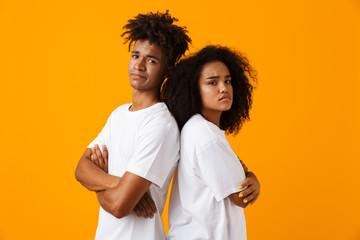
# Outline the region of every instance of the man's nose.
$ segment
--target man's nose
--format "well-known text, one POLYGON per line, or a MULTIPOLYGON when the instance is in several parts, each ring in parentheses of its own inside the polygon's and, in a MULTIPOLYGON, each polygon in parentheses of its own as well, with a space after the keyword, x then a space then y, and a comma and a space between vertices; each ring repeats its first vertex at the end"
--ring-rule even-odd
POLYGON ((146 68, 145 59, 141 58, 139 58, 136 62, 134 66, 135 69, 139 71, 144 71, 146 68))

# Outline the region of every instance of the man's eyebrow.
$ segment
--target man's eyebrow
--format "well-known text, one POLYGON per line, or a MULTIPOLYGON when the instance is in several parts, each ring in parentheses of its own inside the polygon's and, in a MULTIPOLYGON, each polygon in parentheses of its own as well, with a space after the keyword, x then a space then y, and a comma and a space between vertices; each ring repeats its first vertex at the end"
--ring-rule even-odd
MULTIPOLYGON (((153 55, 147 54, 146 56, 150 58, 153 58, 159 61, 161 60, 157 57, 153 55)), ((130 53, 134 54, 138 54, 141 52, 139 51, 134 50, 130 53)))
POLYGON ((153 58, 159 61, 161 60, 157 57, 152 55, 150 55, 148 54, 147 57, 153 58))

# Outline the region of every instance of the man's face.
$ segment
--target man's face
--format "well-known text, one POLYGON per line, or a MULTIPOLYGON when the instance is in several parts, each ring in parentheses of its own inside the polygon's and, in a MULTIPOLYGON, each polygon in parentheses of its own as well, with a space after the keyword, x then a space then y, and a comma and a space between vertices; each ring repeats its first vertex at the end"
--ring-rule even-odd
POLYGON ((132 88, 142 91, 159 91, 161 85, 164 79, 164 75, 166 71, 166 67, 165 58, 161 49, 156 44, 152 44, 147 40, 137 40, 135 43, 131 53, 131 55, 128 66, 128 70, 130 82, 132 88))

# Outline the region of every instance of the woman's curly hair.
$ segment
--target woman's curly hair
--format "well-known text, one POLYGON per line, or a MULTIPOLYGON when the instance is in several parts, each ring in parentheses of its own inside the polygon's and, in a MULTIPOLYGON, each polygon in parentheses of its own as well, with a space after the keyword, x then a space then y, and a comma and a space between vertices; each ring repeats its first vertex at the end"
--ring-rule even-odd
POLYGON ((179 20, 171 16, 168 10, 164 13, 158 13, 160 12, 153 13, 151 12, 147 14, 139 14, 133 19, 128 20, 128 24, 124 25, 125 32, 120 36, 124 37, 126 34, 125 43, 129 42, 129 52, 133 43, 139 40, 148 40, 152 44, 154 43, 161 48, 166 58, 166 62, 170 68, 172 66, 178 61, 188 48, 189 43, 191 43, 191 40, 187 33, 186 27, 181 27, 174 24, 173 23, 179 20))
POLYGON ((220 122, 220 128, 228 134, 237 134, 245 121, 250 119, 248 114, 252 104, 252 92, 257 79, 257 73, 251 66, 246 58, 238 52, 225 47, 211 45, 204 48, 197 53, 187 58, 180 61, 175 67, 167 81, 164 84, 162 90, 162 96, 170 111, 174 116, 178 124, 180 131, 184 125, 193 115, 197 113, 201 114, 202 103, 199 88, 199 80, 202 68, 207 63, 217 61, 223 62, 228 67, 231 77, 231 82, 233 89, 233 102, 231 107, 228 111, 224 111, 221 115, 220 122))

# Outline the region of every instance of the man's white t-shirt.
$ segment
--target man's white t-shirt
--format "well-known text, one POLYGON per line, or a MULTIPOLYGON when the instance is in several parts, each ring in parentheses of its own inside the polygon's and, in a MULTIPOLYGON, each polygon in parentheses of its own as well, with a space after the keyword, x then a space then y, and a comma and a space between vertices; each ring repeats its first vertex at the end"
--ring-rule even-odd
POLYGON ((148 218, 138 217, 133 212, 128 216, 118 219, 100 207, 99 220, 95 239, 101 240, 124 239, 136 239, 141 240, 146 239, 153 240, 165 239, 165 235, 161 219, 161 215, 165 203, 168 188, 179 157, 179 131, 175 120, 170 113, 164 103, 157 103, 147 108, 133 112, 129 111, 130 104, 122 105, 112 112, 105 126, 97 137, 88 147, 90 148, 97 144, 101 147, 104 143, 107 146, 109 154, 108 163, 108 174, 115 175, 121 177, 127 171, 135 174, 152 182, 148 191, 155 203, 158 211, 152 219, 148 218))
POLYGON ((170 240, 190 240, 194 239, 198 240, 209 239, 213 240, 232 239, 246 240, 246 226, 243 208, 239 207, 232 203, 228 196, 233 193, 241 191, 237 188, 245 179, 245 173, 239 160, 232 150, 225 136, 224 132, 215 125, 205 119, 200 115, 196 113, 184 126, 181 133, 181 158, 178 166, 178 170, 175 173, 171 193, 169 211, 169 222, 170 228, 167 237, 170 240))

